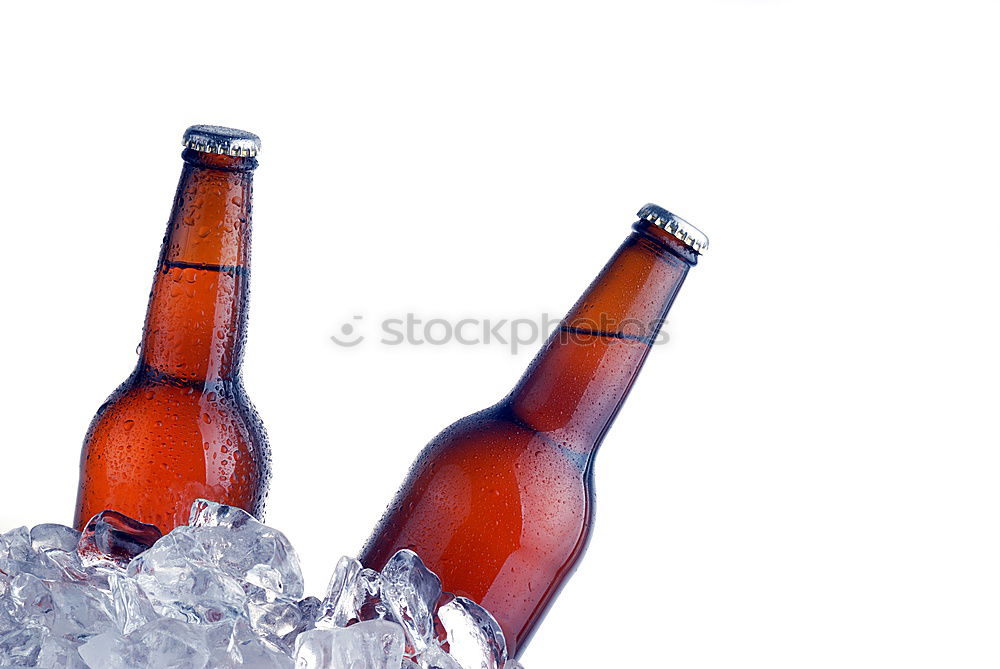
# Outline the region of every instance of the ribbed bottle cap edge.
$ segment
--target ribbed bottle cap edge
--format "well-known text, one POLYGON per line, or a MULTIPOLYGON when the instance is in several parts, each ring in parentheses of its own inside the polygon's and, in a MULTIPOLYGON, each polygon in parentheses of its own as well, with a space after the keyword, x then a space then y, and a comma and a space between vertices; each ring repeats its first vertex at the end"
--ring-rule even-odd
POLYGON ((700 255, 709 247, 709 240, 707 235, 684 219, 653 203, 648 203, 637 212, 639 219, 649 222, 666 231, 700 255))
POLYGON ((192 125, 185 131, 182 140, 182 145, 186 148, 201 152, 213 154, 226 155, 233 157, 254 157, 259 153, 261 144, 260 138, 256 134, 238 129, 212 125, 192 125))

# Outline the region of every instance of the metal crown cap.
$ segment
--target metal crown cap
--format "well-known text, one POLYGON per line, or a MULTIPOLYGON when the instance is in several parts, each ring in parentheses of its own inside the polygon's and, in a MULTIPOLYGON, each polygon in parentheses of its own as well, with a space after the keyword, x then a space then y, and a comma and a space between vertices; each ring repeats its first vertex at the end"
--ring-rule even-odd
POLYGON ((698 254, 703 254, 709 245, 709 240, 706 234, 685 220, 665 209, 655 204, 650 203, 642 207, 637 214, 640 219, 651 223, 663 229, 678 239, 698 254))
POLYGON ((260 138, 255 134, 242 130, 212 125, 193 125, 186 130, 183 136, 183 147, 206 153, 212 153, 237 157, 253 157, 257 155, 261 146, 260 138))

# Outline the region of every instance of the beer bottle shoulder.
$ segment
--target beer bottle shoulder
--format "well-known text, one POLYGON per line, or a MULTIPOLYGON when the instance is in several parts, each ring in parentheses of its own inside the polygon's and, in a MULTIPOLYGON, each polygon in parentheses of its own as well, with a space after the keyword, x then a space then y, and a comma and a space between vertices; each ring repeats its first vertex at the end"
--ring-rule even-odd
POLYGON ((511 462, 532 456, 552 460, 552 466, 571 469, 580 474, 588 463, 587 455, 574 452, 572 445, 558 439, 556 434, 538 430, 518 417, 505 400, 491 407, 461 419, 446 428, 429 443, 420 456, 420 460, 447 458, 451 460, 462 460, 472 464, 496 463, 501 460, 511 462))
POLYGON ((97 435, 107 438, 132 440, 138 435, 170 441, 177 436, 189 441, 200 435, 206 441, 225 443, 225 439, 256 444, 267 441, 261 420, 239 384, 182 384, 153 379, 138 371, 118 387, 98 410, 88 432, 87 442, 92 442, 97 435))
POLYGON ((470 597, 492 610, 519 611, 519 615, 530 616, 548 585, 546 577, 565 571, 582 551, 588 536, 593 499, 584 460, 520 421, 502 403, 462 419, 445 429, 423 449, 374 535, 360 554, 364 564, 378 568, 401 547, 415 550, 455 593, 470 597))
POLYGON ((134 375, 114 392, 96 415, 85 437, 81 459, 81 477, 85 491, 78 502, 77 525, 95 513, 108 507, 154 525, 171 528, 185 521, 192 501, 199 497, 226 500, 260 516, 269 477, 270 451, 263 426, 244 394, 138 379, 134 375))

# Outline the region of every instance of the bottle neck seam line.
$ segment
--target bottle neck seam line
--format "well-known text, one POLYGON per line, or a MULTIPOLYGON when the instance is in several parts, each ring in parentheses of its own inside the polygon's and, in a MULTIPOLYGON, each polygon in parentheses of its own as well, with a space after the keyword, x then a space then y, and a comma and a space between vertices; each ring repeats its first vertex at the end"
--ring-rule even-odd
POLYGON ((163 268, 168 269, 192 269, 224 273, 243 274, 247 272, 247 267, 244 265, 222 265, 203 263, 192 263, 181 261, 164 260, 162 263, 163 268))
POLYGON ((610 338, 629 341, 633 341, 645 344, 647 347, 651 347, 653 343, 652 338, 624 333, 607 332, 590 330, 561 324, 560 329, 561 332, 586 336, 610 338))

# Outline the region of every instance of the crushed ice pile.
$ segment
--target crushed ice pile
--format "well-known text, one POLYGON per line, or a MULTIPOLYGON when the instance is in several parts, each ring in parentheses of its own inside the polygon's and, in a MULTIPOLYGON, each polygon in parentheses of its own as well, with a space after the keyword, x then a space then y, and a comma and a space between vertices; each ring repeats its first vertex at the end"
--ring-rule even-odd
POLYGON ((518 661, 507 658, 504 636, 492 616, 474 602, 442 592, 440 580, 410 550, 397 552, 380 574, 345 556, 339 561, 324 600, 306 596, 297 555, 283 534, 262 524, 240 509, 200 500, 192 507, 190 523, 162 537, 157 529, 108 510, 92 519, 83 533, 54 523, 0 533, 0 667, 41 667, 79 669, 522 669, 518 661))

